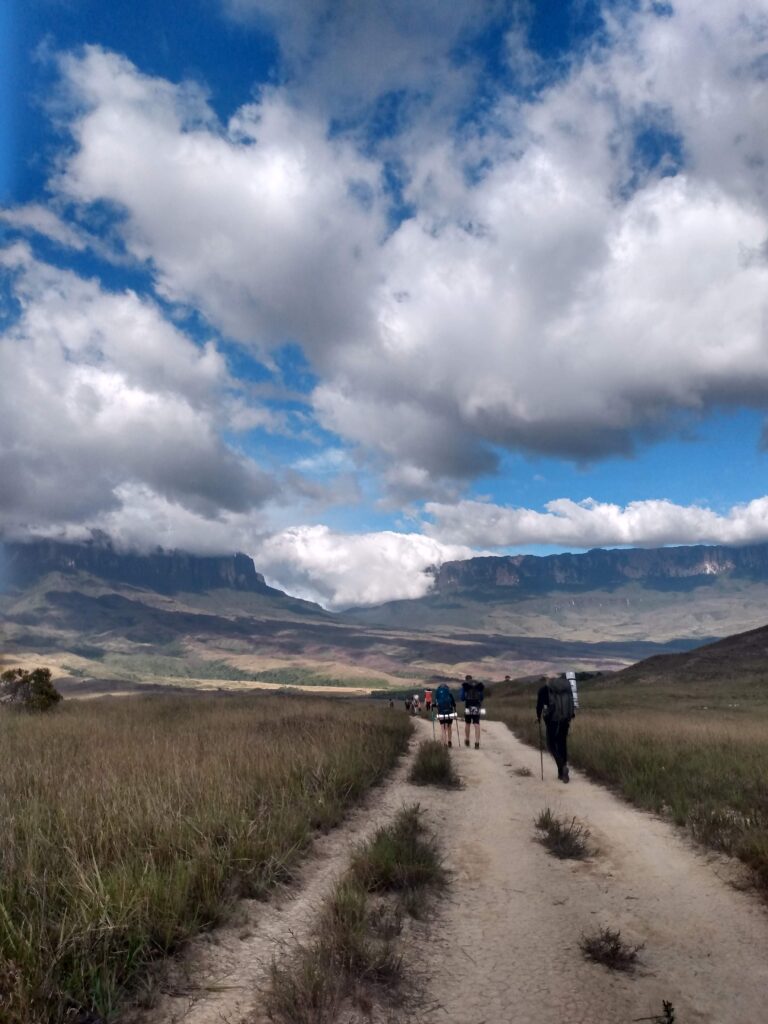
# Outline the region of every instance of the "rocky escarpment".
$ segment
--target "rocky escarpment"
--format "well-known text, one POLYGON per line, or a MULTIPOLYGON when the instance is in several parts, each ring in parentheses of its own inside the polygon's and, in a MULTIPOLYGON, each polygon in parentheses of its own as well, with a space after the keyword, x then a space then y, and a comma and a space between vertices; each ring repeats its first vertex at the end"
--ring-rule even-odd
POLYGON ((4 543, 4 573, 6 584, 12 587, 23 587, 52 572, 68 574, 84 573, 116 583, 128 584, 162 592, 192 592, 223 588, 252 592, 277 594, 282 593, 267 586, 263 576, 257 572, 250 557, 243 554, 215 556, 198 556, 180 551, 166 551, 159 548, 148 554, 118 551, 107 538, 99 536, 88 542, 75 544, 44 540, 22 543, 4 543))
POLYGON ((580 554, 560 554, 548 556, 523 555, 473 558, 468 560, 447 562, 434 572, 435 592, 439 594, 506 588, 519 591, 538 591, 564 587, 593 589, 614 586, 634 581, 647 581, 657 585, 669 581, 700 580, 727 575, 755 580, 768 580, 768 543, 740 548, 704 545, 650 549, 605 550, 596 549, 580 554))

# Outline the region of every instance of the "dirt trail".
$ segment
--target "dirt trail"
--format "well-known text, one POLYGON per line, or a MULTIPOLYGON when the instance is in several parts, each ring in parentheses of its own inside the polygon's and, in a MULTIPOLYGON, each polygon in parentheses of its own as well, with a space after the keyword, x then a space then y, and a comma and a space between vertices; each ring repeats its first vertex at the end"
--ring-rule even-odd
POLYGON ((294 884, 276 894, 268 902, 247 900, 240 903, 233 923, 202 936, 191 943, 187 954, 171 975, 165 992, 151 1011, 137 1018, 136 1024, 240 1024, 262 1019, 261 1008, 272 961, 286 943, 307 940, 323 900, 347 867, 353 847, 391 818, 407 799, 403 793, 414 788, 404 784, 417 743, 412 741, 409 751, 384 785, 373 790, 362 805, 351 812, 342 826, 316 840, 308 857, 300 868, 294 884))
MULTIPOLYGON (((768 1024, 768 913, 755 897, 735 891, 717 873, 717 863, 692 850, 671 826, 628 806, 574 771, 569 787, 557 782, 551 760, 545 762, 545 782, 539 779, 539 753, 520 743, 500 722, 484 723, 482 749, 453 748, 453 756, 466 787, 452 792, 413 787, 405 782, 410 756, 341 828, 319 840, 292 890, 267 903, 245 903, 241 921, 194 943, 175 995, 166 995, 142 1024, 238 1024, 260 1020, 269 964, 283 942, 307 937, 322 900, 347 865, 351 847, 404 804, 417 801, 441 841, 452 876, 448 890, 437 899, 432 920, 410 932, 405 959, 413 961, 421 997, 411 1019, 421 1024, 624 1024, 661 1012, 663 998, 672 1001, 680 1024, 768 1024), (589 826, 600 855, 585 863, 556 861, 534 839, 533 818, 546 805, 565 815, 575 815, 589 826), (620 929, 625 940, 646 943, 641 968, 632 976, 619 975, 583 960, 578 939, 601 926, 620 929), (530 767, 532 777, 517 777, 512 768, 530 767)), ((432 736, 431 725, 418 721, 417 740, 432 736)))
MULTIPOLYGON (((540 781, 539 753, 522 744, 500 722, 486 724, 480 751, 461 747, 452 753, 466 787, 460 792, 430 792, 426 814, 444 844, 454 879, 439 911, 439 923, 418 950, 418 960, 432 965, 419 1024, 625 1024, 661 1011, 663 998, 672 1001, 681 1024, 760 1024, 768 1021, 768 914, 756 898, 736 891, 718 876, 715 864, 689 847, 670 825, 629 807, 575 771, 569 786, 557 782, 552 759, 545 759, 545 782, 540 781), (601 853, 584 863, 555 860, 534 839, 533 818, 545 806, 586 822, 601 853), (643 966, 634 976, 618 975, 582 959, 579 936, 602 925, 621 929, 623 939, 648 944, 641 955, 643 966), (524 779, 513 774, 513 767, 527 766, 535 774, 524 779)), ((428 723, 419 723, 423 735, 432 735, 428 723)))

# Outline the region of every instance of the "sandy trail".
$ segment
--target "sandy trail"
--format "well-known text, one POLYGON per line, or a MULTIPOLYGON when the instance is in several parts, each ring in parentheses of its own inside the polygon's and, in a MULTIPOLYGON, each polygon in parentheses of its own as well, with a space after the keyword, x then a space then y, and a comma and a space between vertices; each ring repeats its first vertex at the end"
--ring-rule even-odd
MULTIPOLYGON (((735 891, 717 874, 718 862, 691 849, 670 825, 628 806, 575 771, 568 787, 557 782, 551 759, 545 759, 545 782, 539 779, 539 753, 522 744, 499 722, 484 723, 482 749, 453 748, 453 756, 466 787, 456 792, 414 787, 404 782, 416 743, 385 786, 376 789, 340 828, 317 841, 294 886, 266 903, 245 901, 236 922, 194 942, 172 994, 166 994, 141 1024, 254 1024, 261 1021, 270 962, 283 943, 308 937, 322 901, 349 863, 350 850, 405 803, 419 802, 442 844, 451 874, 450 886, 436 901, 431 921, 410 931, 405 950, 421 992, 411 1020, 424 1024, 624 1024, 661 1012, 663 998, 672 1001, 680 1024, 768 1024, 768 913, 755 897, 735 891), (600 854, 586 863, 564 862, 550 857, 534 839, 533 817, 546 805, 587 823, 600 854), (629 977, 583 960, 578 939, 603 925, 621 930, 624 940, 646 943, 640 971, 629 977), (530 767, 532 777, 517 777, 512 768, 530 767)), ((433 736, 430 723, 417 721, 417 740, 433 736)))
MULTIPOLYGON (((442 840, 453 876, 448 895, 440 904, 434 925, 413 956, 431 966, 422 1010, 417 1014, 420 1024, 622 1024, 661 1012, 663 998, 672 1001, 681 1024, 760 1024, 768 1021, 768 914, 755 897, 736 891, 718 876, 715 862, 691 849, 670 825, 628 806, 575 771, 569 786, 557 782, 552 758, 545 758, 545 782, 540 781, 539 753, 519 742, 501 722, 485 723, 481 750, 454 748, 453 756, 466 788, 457 792, 428 791, 426 816, 442 840), (601 853, 587 863, 554 860, 534 839, 533 818, 545 805, 586 822, 601 853), (646 943, 641 968, 634 976, 619 975, 582 959, 579 937, 603 925, 621 929, 623 939, 646 943), (520 779, 512 771, 526 765, 534 776, 520 779)), ((431 736, 431 727, 423 721, 419 732, 431 736)))

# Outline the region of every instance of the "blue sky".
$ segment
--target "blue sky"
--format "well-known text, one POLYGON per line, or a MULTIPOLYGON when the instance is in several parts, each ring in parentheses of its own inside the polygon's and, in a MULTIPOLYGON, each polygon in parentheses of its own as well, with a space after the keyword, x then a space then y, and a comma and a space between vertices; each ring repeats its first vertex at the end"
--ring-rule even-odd
POLYGON ((241 0, 102 4, 92 0, 31 0, 3 5, 0 28, 8 55, 0 77, 3 302, 0 397, 15 413, 0 426, 0 529, 5 536, 85 536, 98 527, 124 545, 248 550, 273 583, 334 606, 424 593, 427 565, 481 551, 544 551, 627 544, 744 543, 768 539, 764 419, 768 399, 767 18, 763 0, 508 2, 504 0, 372 0, 370 4, 241 0))

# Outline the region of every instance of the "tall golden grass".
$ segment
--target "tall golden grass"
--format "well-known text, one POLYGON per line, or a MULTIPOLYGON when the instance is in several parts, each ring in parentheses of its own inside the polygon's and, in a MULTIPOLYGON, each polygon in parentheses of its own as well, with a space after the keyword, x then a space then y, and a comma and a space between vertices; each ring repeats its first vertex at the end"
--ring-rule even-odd
MULTIPOLYGON (((687 829, 703 844, 741 858, 754 871, 756 882, 768 892, 768 719, 762 711, 751 717, 746 706, 739 712, 693 710, 685 705, 676 710, 674 696, 668 692, 662 700, 665 707, 639 706, 607 710, 608 695, 600 693, 601 709, 592 710, 588 691, 583 694, 582 709, 572 726, 569 738, 569 759, 594 779, 613 787, 637 806, 664 814, 687 829)), ((496 712, 524 741, 538 746, 538 730, 534 714, 535 694, 511 696, 500 689, 496 712)), ((649 703, 649 693, 638 690, 638 704, 649 703)))
POLYGON ((274 884, 288 879, 315 831, 336 825, 351 802, 381 779, 404 748, 411 728, 404 715, 315 698, 177 696, 69 703, 52 715, 38 717, 7 712, 0 715, 0 819, 4 831, 0 855, 0 1019, 5 1024, 41 1024, 62 1020, 69 1008, 87 1008, 107 1019, 144 974, 150 962, 178 948, 185 939, 220 920, 236 897, 262 897, 274 884))

